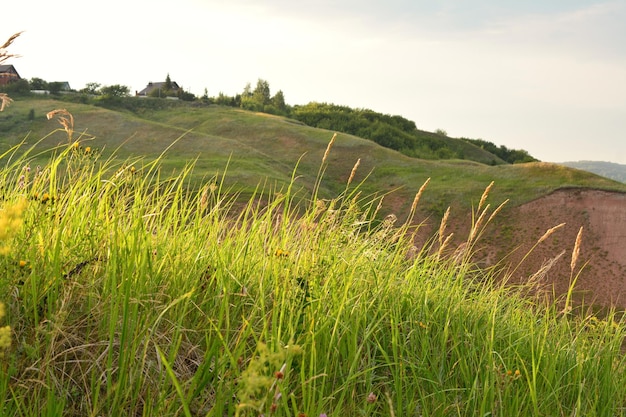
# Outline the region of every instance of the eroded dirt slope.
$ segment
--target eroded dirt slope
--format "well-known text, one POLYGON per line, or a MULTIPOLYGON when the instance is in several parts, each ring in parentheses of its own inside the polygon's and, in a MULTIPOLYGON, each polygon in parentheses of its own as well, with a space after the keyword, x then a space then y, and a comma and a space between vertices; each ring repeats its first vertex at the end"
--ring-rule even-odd
POLYGON ((546 263, 562 254, 541 280, 542 284, 560 294, 567 290, 572 275, 570 271, 573 247, 579 230, 583 226, 582 245, 574 275, 583 267, 575 287, 575 298, 590 303, 626 308, 626 193, 579 189, 562 189, 524 205, 504 210, 487 229, 484 239, 478 245, 478 259, 488 265, 510 254, 508 261, 513 268, 520 263, 524 256, 550 227, 566 223, 532 251, 514 272, 512 280, 522 282, 528 280, 546 263))

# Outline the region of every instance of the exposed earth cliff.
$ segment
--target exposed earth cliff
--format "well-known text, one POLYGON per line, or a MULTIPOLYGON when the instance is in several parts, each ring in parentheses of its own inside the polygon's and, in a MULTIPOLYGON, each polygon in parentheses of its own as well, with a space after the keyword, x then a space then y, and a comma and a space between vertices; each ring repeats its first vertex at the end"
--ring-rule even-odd
POLYGON ((626 193, 584 189, 562 189, 521 206, 503 210, 488 227, 483 238, 477 245, 477 260, 484 265, 492 265, 495 261, 505 258, 515 271, 511 278, 513 282, 521 282, 537 278, 547 291, 554 289, 556 294, 566 293, 572 275, 570 269, 572 252, 579 229, 583 226, 582 245, 573 276, 580 272, 575 286, 574 299, 589 304, 626 308, 626 193), (562 223, 567 223, 535 248, 529 256, 521 263, 525 255, 547 230, 562 223), (545 274, 536 274, 554 258, 558 258, 545 274))

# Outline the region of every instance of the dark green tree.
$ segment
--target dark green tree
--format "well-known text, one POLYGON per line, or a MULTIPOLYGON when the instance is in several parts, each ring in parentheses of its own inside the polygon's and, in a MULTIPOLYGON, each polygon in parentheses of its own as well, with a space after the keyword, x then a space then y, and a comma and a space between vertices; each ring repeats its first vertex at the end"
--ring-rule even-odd
POLYGON ((129 87, 123 85, 115 84, 116 85, 105 86, 100 88, 100 92, 103 96, 107 98, 118 97, 125 97, 129 95, 130 91, 129 87))
POLYGON ((168 73, 166 77, 165 83, 164 85, 164 89, 167 91, 171 91, 172 89, 172 82, 169 73, 168 73))
POLYGON ((90 82, 86 84, 85 88, 81 89, 80 92, 85 94, 94 95, 98 95, 101 84, 96 82, 90 82))
POLYGON ((48 89, 49 93, 53 95, 57 95, 61 92, 63 85, 61 82, 49 82, 48 85, 48 89))
POLYGON ((2 92, 14 94, 25 95, 29 93, 31 88, 29 82, 25 79, 21 79, 16 81, 11 82, 5 85, 0 86, 0 91, 2 92))
POLYGON ((48 88, 48 83, 44 80, 40 78, 35 77, 31 79, 29 83, 32 90, 47 90, 48 88))
POLYGON ((176 93, 176 95, 180 100, 187 101, 194 101, 197 97, 192 93, 185 91, 181 86, 176 93))

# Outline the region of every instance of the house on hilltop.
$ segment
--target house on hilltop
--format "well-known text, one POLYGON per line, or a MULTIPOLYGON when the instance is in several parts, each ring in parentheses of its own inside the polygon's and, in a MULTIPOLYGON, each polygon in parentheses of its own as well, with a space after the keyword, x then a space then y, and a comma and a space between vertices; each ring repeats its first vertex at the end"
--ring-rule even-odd
MULTIPOLYGON (((136 92, 136 96, 142 96, 144 97, 154 95, 154 91, 157 90, 160 92, 166 90, 166 82, 149 82, 145 88, 138 92, 136 92)), ((170 92, 177 93, 180 88, 176 82, 173 81, 170 83, 171 87, 170 92)))
POLYGON ((6 85, 12 82, 20 80, 21 78, 13 65, 0 65, 0 85, 6 85))

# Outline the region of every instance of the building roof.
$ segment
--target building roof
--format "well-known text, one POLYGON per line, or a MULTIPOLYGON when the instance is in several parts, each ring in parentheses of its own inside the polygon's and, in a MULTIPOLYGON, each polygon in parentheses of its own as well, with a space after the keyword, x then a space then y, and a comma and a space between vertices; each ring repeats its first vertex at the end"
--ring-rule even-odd
POLYGON ((7 73, 14 74, 18 77, 16 78, 21 78, 13 65, 9 64, 5 64, 7 65, 0 65, 0 73, 7 73))
MULTIPOLYGON (((164 89, 165 87, 166 82, 149 82, 147 86, 142 90, 137 93, 137 95, 142 96, 147 96, 153 91, 157 89, 164 89)), ((180 87, 179 86, 176 82, 172 81, 171 83, 172 89, 173 91, 177 91, 180 87)))

